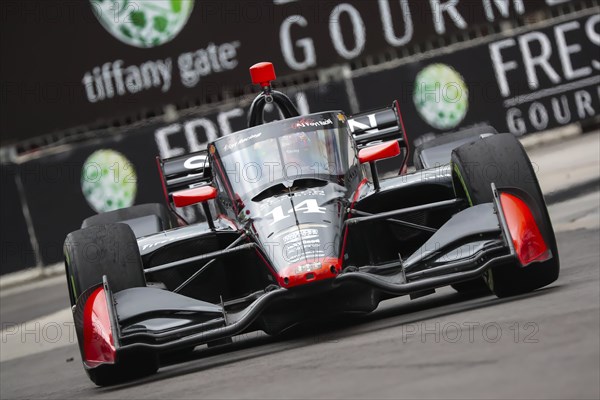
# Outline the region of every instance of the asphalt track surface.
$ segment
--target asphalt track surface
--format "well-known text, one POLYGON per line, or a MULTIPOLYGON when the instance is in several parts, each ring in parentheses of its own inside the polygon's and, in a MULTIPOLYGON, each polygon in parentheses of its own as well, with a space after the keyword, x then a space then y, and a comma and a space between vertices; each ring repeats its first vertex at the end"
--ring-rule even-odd
MULTIPOLYGON (((493 296, 470 298, 459 295, 449 288, 440 289, 436 294, 411 301, 406 297, 385 302, 371 315, 359 318, 324 322, 305 327, 282 338, 272 338, 262 334, 252 334, 236 338, 232 345, 209 349, 201 346, 190 356, 176 364, 167 363, 155 376, 111 388, 97 388, 87 378, 82 368, 77 347, 73 344, 13 359, 0 363, 0 398, 117 398, 121 399, 188 398, 552 398, 600 398, 600 318, 598 192, 551 207, 559 245, 562 268, 559 280, 550 286, 529 294, 507 299, 498 299, 493 296)), ((3 320, 25 320, 40 313, 20 315, 39 305, 44 305, 45 311, 63 308, 66 301, 66 290, 61 280, 52 286, 2 298, 3 320)))

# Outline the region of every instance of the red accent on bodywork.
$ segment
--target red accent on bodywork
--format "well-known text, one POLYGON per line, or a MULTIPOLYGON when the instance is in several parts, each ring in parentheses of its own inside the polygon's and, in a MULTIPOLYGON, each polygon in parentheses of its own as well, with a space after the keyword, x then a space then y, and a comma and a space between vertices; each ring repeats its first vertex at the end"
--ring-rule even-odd
MULTIPOLYGON (((341 272, 343 265, 343 257, 347 243, 348 231, 348 227, 346 227, 344 233, 340 258, 331 257, 327 257, 319 259, 309 259, 288 266, 279 273, 263 255, 257 248, 255 252, 272 273, 281 287, 289 288, 312 282, 334 278, 341 272), (316 262, 321 262, 321 267, 315 270, 309 271, 301 271, 297 272, 297 268, 316 262), (331 266, 335 267, 332 272, 331 266)), ((353 209, 355 204, 360 196, 363 186, 368 183, 368 179, 364 178, 359 184, 353 195, 352 202, 349 209, 353 209)), ((348 213, 349 219, 352 213, 348 213)))
POLYGON ((365 163, 380 160, 397 156, 400 154, 400 148, 399 144, 397 140, 386 142, 378 145, 366 147, 359 151, 359 163, 365 163))
POLYGON ((537 261, 545 261, 551 258, 551 253, 541 234, 530 209, 524 201, 514 195, 506 193, 500 193, 500 200, 516 253, 522 265, 525 266, 537 261))
POLYGON ((269 62, 260 62, 250 67, 250 73, 253 84, 259 84, 263 87, 270 86, 270 82, 276 79, 276 76, 273 64, 269 62))
POLYGON ((283 280, 283 286, 288 288, 301 285, 309 282, 313 282, 336 277, 341 270, 342 260, 334 257, 326 257, 321 259, 311 259, 290 265, 280 272, 280 276, 283 280), (296 271, 300 268, 316 262, 320 262, 322 266, 317 269, 308 271, 296 271), (330 270, 333 265, 334 271, 330 270))
POLYGON ((207 201, 216 198, 217 194, 217 189, 211 186, 203 186, 189 189, 188 189, 172 193, 173 201, 176 207, 183 207, 207 201))
MULTIPOLYGON (((347 243, 348 227, 346 227, 344 233, 340 258, 331 257, 327 257, 320 259, 310 259, 291 265, 287 267, 279 273, 274 272, 280 286, 289 288, 311 282, 334 278, 341 272, 343 265, 343 257, 347 243), (321 268, 311 271, 307 271, 295 272, 298 268, 316 262, 321 262, 321 268), (334 270, 330 269, 333 265, 334 270)), ((350 208, 353 209, 355 204, 358 200, 363 186, 369 182, 365 177, 359 184, 354 194, 350 208)), ((257 251, 267 266, 271 265, 263 258, 261 253, 257 251)), ((348 213, 348 218, 352 216, 348 213)))
POLYGON ((116 360, 116 351, 113 338, 109 313, 104 289, 100 286, 91 295, 86 302, 84 307, 83 326, 83 333, 84 361, 87 366, 92 368, 102 364, 114 364, 116 360))

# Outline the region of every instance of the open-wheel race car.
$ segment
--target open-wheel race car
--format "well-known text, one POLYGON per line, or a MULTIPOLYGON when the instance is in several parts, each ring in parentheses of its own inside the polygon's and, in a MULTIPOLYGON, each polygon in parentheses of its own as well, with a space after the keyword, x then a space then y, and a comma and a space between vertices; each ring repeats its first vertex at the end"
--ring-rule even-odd
POLYGON ((385 108, 348 117, 340 110, 300 116, 288 97, 270 87, 275 77, 272 63, 261 63, 250 68, 253 81, 263 88, 249 109, 248 128, 217 139, 203 151, 158 161, 167 204, 145 204, 92 216, 66 238, 64 250, 69 293, 84 368, 96 385, 107 385, 157 372, 160 355, 230 342, 233 336, 258 330, 274 336, 301 322, 339 313, 370 313, 385 299, 406 295, 415 298, 434 293, 436 288, 451 285, 459 292, 489 291, 501 297, 528 292, 554 282, 560 273, 557 246, 548 212, 531 164, 519 141, 509 134, 496 134, 492 127, 480 127, 443 135, 414 150, 414 167, 407 168, 411 154, 398 103, 385 108), (189 224, 177 213, 179 208, 201 204, 207 221, 189 224), (384 178, 377 171, 377 161, 394 158, 397 172, 384 178), (262 120, 266 104, 277 106, 283 119, 267 123, 262 120))

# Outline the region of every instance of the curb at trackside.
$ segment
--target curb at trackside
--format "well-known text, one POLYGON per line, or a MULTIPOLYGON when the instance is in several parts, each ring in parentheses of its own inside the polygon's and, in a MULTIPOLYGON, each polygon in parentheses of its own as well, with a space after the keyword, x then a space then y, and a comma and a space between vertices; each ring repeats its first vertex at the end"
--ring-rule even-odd
POLYGON ((582 130, 579 124, 573 124, 551 130, 519 138, 520 142, 526 150, 530 150, 548 145, 575 138, 582 135, 582 130))
POLYGON ((0 277, 0 297, 4 297, 13 294, 13 288, 25 285, 33 287, 42 286, 50 279, 55 279, 59 276, 64 279, 64 263, 58 263, 47 266, 39 266, 7 274, 0 277))
MULTIPOLYGON (((22 271, 7 274, 0 277, 0 296, 5 296, 12 293, 12 289, 22 285, 34 286, 57 276, 64 274, 64 267, 63 262, 49 266, 43 267, 36 267, 22 271)), ((571 139, 581 135, 581 128, 575 124, 544 132, 520 138, 522 144, 526 150, 542 147, 562 141, 571 139)), ((546 194, 545 197, 547 204, 553 204, 567 200, 573 197, 588 193, 598 189, 599 182, 597 178, 576 185, 546 194)))

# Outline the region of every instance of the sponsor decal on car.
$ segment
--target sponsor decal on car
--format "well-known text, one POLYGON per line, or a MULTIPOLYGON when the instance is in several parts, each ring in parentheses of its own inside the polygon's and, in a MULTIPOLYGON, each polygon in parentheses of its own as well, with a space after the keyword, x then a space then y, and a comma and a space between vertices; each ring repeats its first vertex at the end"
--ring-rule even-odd
POLYGON ((315 121, 311 119, 307 119, 303 118, 293 124, 292 127, 293 129, 299 128, 316 127, 332 125, 333 121, 329 118, 324 120, 315 121))
POLYGON ((283 237, 282 241, 285 244, 296 242, 302 239, 312 239, 318 237, 318 229, 303 229, 298 231, 290 233, 283 237))
POLYGON ((232 142, 227 144, 224 146, 224 150, 231 150, 237 147, 241 144, 245 143, 251 140, 259 138, 262 134, 262 132, 261 132, 254 134, 247 137, 244 137, 236 141, 232 141, 232 142))

